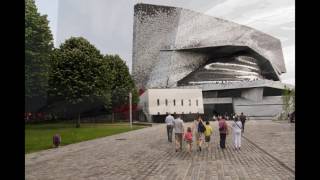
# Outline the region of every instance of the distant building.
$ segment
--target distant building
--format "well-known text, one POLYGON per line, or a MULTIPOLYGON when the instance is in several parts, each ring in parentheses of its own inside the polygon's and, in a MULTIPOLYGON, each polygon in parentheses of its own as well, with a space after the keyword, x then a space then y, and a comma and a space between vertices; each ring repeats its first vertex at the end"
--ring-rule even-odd
MULTIPOLYGON (((237 113, 242 112, 252 119, 272 119, 282 112, 282 92, 285 87, 292 88, 294 87, 280 82, 280 75, 286 72, 280 40, 269 35, 249 27, 182 8, 144 4, 136 4, 134 8, 132 73, 138 87, 145 90, 162 88, 173 89, 181 89, 180 93, 173 94, 172 99, 183 96, 184 89, 202 89, 204 115, 208 118, 214 114, 237 113)), ((145 112, 145 116, 154 115, 150 112, 145 112)), ((160 112, 170 111, 167 109, 160 112)))

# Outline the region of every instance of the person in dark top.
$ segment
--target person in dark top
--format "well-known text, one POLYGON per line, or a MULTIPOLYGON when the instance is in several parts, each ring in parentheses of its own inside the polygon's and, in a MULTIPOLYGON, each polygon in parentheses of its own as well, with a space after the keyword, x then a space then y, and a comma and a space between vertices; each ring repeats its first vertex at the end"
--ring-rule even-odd
POLYGON ((295 122, 295 111, 293 111, 290 115, 290 117, 289 115, 290 121, 291 123, 295 122))
POLYGON ((53 143, 54 147, 57 147, 55 148, 59 147, 59 146, 61 142, 61 136, 59 134, 55 134, 53 137, 53 143))
POLYGON ((244 133, 244 129, 245 125, 246 117, 243 113, 243 111, 242 113, 241 111, 240 120, 242 124, 242 133, 244 133))
POLYGON ((228 135, 228 126, 225 120, 225 119, 224 115, 222 118, 219 118, 218 122, 220 137, 220 148, 223 149, 225 148, 225 144, 227 133, 228 135))

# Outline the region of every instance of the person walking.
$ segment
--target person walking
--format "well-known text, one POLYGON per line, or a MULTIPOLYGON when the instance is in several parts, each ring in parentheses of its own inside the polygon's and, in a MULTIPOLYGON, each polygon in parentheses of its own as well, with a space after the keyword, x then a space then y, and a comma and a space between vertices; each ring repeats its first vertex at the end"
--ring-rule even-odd
POLYGON ((212 120, 215 121, 217 120, 215 119, 217 119, 215 115, 214 114, 212 120))
POLYGON ((198 118, 194 121, 193 128, 192 128, 194 132, 196 141, 197 147, 199 150, 200 152, 202 149, 202 144, 204 140, 204 137, 205 127, 203 123, 203 121, 201 117, 202 116, 198 116, 198 118))
POLYGON ((181 115, 177 115, 177 117, 175 120, 174 118, 173 125, 175 133, 175 148, 176 152, 180 149, 181 152, 182 150, 182 141, 184 130, 184 124, 182 118, 181 120, 181 115))
POLYGON ((61 136, 59 134, 55 134, 53 137, 53 144, 55 148, 59 147, 59 146, 61 142, 61 136))
POLYGON ((212 127, 210 125, 209 121, 206 121, 205 129, 206 129, 204 133, 205 137, 205 144, 208 150, 209 148, 210 150, 209 146, 210 148, 210 142, 211 136, 213 132, 212 127))
POLYGON ((172 137, 173 127, 173 123, 174 119, 172 115, 169 113, 166 118, 165 121, 167 130, 168 142, 172 142, 172 137))
POLYGON ((238 117, 236 116, 235 120, 232 125, 233 133, 233 143, 235 147, 235 150, 238 150, 236 149, 240 150, 241 144, 241 138, 242 124, 238 117))
POLYGON ((224 116, 223 115, 221 119, 219 119, 219 125, 220 141, 220 146, 223 150, 225 148, 225 144, 226 138, 228 131, 228 126, 227 124, 224 116))
POLYGON ((184 139, 186 141, 188 148, 187 146, 188 152, 191 156, 192 148, 192 141, 193 143, 192 134, 192 130, 190 126, 189 128, 188 126, 187 131, 185 134, 184 139))
POLYGON ((244 133, 244 128, 246 120, 246 116, 242 113, 244 112, 241 112, 240 119, 240 120, 242 124, 242 133, 244 133))

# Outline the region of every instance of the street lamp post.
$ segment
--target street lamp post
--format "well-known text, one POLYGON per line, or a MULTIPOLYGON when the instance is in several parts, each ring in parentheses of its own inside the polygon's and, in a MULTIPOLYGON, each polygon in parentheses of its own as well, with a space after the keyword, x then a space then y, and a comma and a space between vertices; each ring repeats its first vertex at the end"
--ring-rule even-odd
POLYGON ((130 126, 132 130, 132 94, 133 93, 129 92, 129 112, 130 116, 129 114, 130 118, 130 126))

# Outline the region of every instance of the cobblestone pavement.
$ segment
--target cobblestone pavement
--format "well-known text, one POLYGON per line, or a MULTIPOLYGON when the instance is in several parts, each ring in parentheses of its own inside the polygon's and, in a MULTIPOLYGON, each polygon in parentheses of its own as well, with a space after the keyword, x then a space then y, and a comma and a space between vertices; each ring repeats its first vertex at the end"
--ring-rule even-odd
POLYGON ((249 121, 245 126, 245 131, 244 136, 263 149, 269 153, 277 159, 281 161, 287 166, 295 172, 295 124, 293 123, 282 122, 260 121, 249 121))
POLYGON ((242 139, 241 151, 234 151, 231 142, 232 134, 227 137, 226 149, 222 150, 218 148, 219 139, 217 122, 210 122, 214 129, 214 135, 209 150, 205 149, 200 152, 195 151, 195 146, 191 156, 186 152, 175 152, 174 148, 174 144, 167 142, 166 131, 164 124, 107 137, 65 146, 60 148, 47 150, 26 155, 25 160, 25 173, 26 179, 36 179, 40 180, 53 179, 70 179, 79 180, 86 179, 90 180, 97 179, 106 179, 127 180, 131 179, 180 180, 210 180, 229 180, 233 179, 237 180, 248 179, 252 180, 263 179, 265 180, 294 179, 294 140, 291 139, 294 134, 294 128, 289 124, 281 124, 269 121, 254 121, 250 120, 246 125, 245 133, 242 139))

